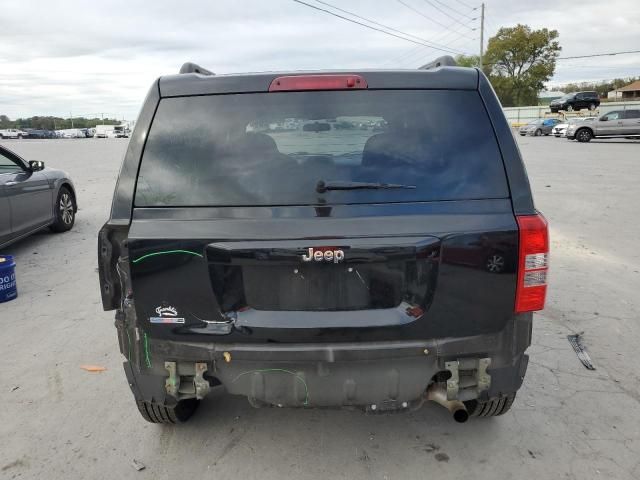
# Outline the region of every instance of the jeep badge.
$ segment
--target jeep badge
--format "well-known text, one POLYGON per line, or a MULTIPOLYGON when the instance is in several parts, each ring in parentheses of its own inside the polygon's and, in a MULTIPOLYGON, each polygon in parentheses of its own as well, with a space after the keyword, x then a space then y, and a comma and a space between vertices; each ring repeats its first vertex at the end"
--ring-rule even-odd
POLYGON ((308 247, 308 254, 303 254, 301 259, 305 262, 315 261, 318 262, 332 262, 336 264, 342 262, 344 259, 344 251, 340 249, 333 250, 331 249, 323 249, 314 251, 314 247, 308 247))

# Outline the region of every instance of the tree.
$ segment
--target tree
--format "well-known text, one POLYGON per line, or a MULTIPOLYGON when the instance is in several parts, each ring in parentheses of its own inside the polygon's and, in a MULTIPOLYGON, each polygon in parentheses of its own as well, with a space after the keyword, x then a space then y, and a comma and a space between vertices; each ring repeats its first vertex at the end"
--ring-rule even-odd
POLYGON ((561 50, 558 40, 558 31, 545 29, 533 30, 528 26, 519 24, 514 27, 500 29, 495 36, 489 39, 486 53, 483 60, 489 78, 501 101, 503 106, 512 106, 533 105, 537 104, 537 95, 544 87, 544 83, 548 81, 554 74, 557 58, 561 50))
POLYGON ((466 67, 479 67, 480 64, 479 59, 479 55, 459 55, 455 57, 456 62, 459 66, 466 67))
MULTIPOLYGON (((71 128, 72 124, 71 119, 51 116, 37 116, 26 118, 19 118, 12 122, 6 115, 0 115, 0 129, 9 128, 29 128, 51 130, 71 128)), ((76 128, 92 128, 99 124, 114 125, 121 124, 120 120, 107 118, 95 118, 73 117, 73 126, 76 128)))

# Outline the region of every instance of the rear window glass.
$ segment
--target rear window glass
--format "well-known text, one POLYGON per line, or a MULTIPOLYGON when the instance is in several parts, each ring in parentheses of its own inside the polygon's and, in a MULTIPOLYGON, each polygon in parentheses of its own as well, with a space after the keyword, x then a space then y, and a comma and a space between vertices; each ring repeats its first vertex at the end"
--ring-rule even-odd
POLYGON ((494 134, 479 94, 474 91, 379 90, 365 91, 262 93, 169 98, 161 100, 151 128, 142 161, 136 191, 135 206, 223 206, 290 205, 405 202, 508 197, 508 190, 502 161, 494 134), (339 190, 317 191, 320 180, 328 185, 352 182, 395 184, 416 188, 339 190))

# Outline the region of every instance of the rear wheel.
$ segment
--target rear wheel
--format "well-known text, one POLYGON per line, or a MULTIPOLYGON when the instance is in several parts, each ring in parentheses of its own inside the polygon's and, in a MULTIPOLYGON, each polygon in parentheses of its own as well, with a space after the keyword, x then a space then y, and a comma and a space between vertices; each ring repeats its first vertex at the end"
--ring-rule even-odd
POLYGON ((590 111, 592 111, 596 109, 596 107, 595 103, 590 103, 588 108, 589 108, 590 111))
POLYGON ((64 232, 69 230, 74 226, 76 207, 75 197, 67 187, 60 187, 55 205, 55 220, 51 227, 54 232, 64 232))
POLYGON ((571 112, 575 110, 574 109, 573 105, 568 105, 567 111, 571 112))
POLYGON ((542 132, 540 129, 537 129, 535 132, 535 136, 541 136, 542 132))
POLYGON ((140 413, 145 420, 151 423, 162 424, 176 424, 186 422, 193 414, 197 408, 199 403, 198 399, 189 399, 180 401, 174 406, 166 406, 144 401, 136 401, 137 407, 140 413))
POLYGON ((592 138, 593 136, 590 130, 583 128, 585 129, 581 129, 576 132, 575 137, 579 142, 589 142, 592 138))
POLYGON ((483 417, 490 417, 502 415, 510 409, 515 399, 516 394, 512 393, 500 398, 487 401, 486 402, 474 400, 464 402, 466 408, 470 416, 483 417))

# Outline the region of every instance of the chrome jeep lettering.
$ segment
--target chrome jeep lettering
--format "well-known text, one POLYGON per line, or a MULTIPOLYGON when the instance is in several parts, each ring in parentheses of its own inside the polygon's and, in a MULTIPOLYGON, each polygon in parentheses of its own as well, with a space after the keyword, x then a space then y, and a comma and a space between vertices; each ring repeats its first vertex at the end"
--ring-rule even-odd
POLYGON ((345 257, 344 251, 340 249, 332 250, 326 249, 314 250, 313 246, 308 248, 308 253, 302 255, 302 260, 305 262, 311 262, 312 260, 318 262, 331 262, 336 264, 342 262, 345 257))

